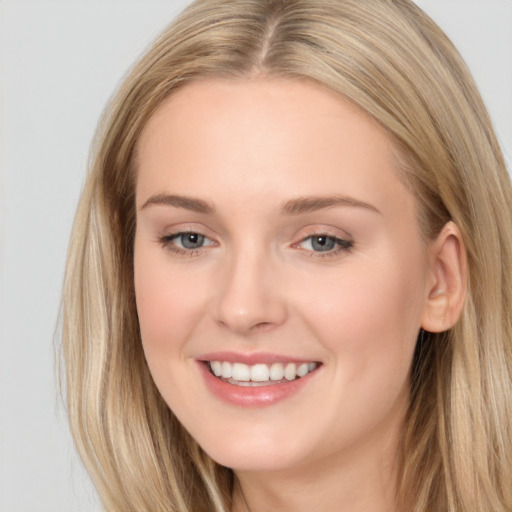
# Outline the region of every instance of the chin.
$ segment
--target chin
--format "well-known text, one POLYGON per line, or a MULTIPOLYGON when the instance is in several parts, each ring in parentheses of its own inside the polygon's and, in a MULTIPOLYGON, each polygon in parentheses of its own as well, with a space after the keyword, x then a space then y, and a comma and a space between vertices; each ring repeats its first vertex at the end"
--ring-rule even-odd
POLYGON ((236 438, 227 434, 221 442, 200 444, 203 449, 214 461, 223 466, 229 467, 235 471, 254 472, 270 472, 288 469, 298 465, 305 454, 303 450, 299 451, 297 446, 293 445, 287 445, 280 439, 258 439, 254 436, 236 438))
POLYGON ((240 454, 242 453, 218 453, 209 454, 214 461, 223 466, 231 468, 234 472, 273 472, 288 469, 293 466, 286 458, 277 453, 261 455, 261 454, 256 455, 252 453, 240 454))

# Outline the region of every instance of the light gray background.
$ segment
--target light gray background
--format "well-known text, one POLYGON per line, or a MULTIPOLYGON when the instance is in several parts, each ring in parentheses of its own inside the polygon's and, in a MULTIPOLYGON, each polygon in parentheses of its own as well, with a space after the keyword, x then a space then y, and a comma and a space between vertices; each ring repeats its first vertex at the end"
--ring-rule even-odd
MULTIPOLYGON (((68 236, 77 199, 84 178, 90 141, 98 118, 105 104, 129 66, 159 31, 189 1, 185 0, 3 0, 0 4, 0 362, 0 512, 92 512, 100 510, 99 503, 74 453, 63 414, 56 397, 53 356, 53 340, 68 236)), ((512 160, 512 0, 417 0, 448 33, 464 55, 480 86, 496 126, 510 169, 512 160)))

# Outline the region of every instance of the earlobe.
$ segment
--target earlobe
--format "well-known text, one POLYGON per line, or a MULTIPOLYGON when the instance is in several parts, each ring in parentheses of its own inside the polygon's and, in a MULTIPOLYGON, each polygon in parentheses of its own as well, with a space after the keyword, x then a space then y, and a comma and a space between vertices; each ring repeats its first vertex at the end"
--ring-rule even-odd
POLYGON ((422 317, 422 329, 431 332, 444 332, 454 326, 460 317, 466 296, 467 278, 467 264, 465 248, 461 233, 456 224, 450 221, 444 226, 439 235, 432 243, 430 247, 430 255, 431 275, 422 317))

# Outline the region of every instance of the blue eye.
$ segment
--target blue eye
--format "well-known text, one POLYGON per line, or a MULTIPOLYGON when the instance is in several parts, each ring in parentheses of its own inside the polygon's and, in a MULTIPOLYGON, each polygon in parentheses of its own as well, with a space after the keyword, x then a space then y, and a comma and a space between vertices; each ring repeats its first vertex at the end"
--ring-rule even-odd
POLYGON ((205 240, 204 236, 197 233, 181 233, 174 236, 172 240, 179 246, 186 249, 195 249, 199 248, 203 246, 205 240))
POLYGON ((340 251, 344 251, 348 250, 353 246, 353 242, 324 234, 320 234, 307 237, 299 244, 299 247, 313 252, 324 253, 337 253, 340 251))
POLYGON ((213 243, 212 240, 201 234, 196 232, 181 232, 164 236, 159 239, 160 243, 168 250, 178 253, 182 253, 195 254, 193 253, 213 243))
POLYGON ((324 236, 315 236, 311 238, 311 245, 313 250, 323 252, 329 251, 333 250, 336 246, 336 240, 334 237, 324 236))

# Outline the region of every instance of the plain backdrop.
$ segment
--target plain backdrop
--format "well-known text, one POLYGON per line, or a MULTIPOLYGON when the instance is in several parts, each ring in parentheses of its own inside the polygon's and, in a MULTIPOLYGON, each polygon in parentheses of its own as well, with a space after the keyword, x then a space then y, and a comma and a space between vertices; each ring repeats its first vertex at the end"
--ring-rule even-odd
MULTIPOLYGON (((131 64, 157 34, 188 1, 184 0, 2 0, 0 4, 0 382, 0 512, 94 512, 100 510, 99 502, 74 453, 63 410, 57 397, 54 363, 54 334, 68 237, 76 203, 85 176, 89 145, 101 111, 131 64)), ((510 168, 512 157, 512 0, 418 0, 419 4, 448 32, 466 59, 476 78, 492 116, 510 168)))

